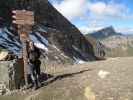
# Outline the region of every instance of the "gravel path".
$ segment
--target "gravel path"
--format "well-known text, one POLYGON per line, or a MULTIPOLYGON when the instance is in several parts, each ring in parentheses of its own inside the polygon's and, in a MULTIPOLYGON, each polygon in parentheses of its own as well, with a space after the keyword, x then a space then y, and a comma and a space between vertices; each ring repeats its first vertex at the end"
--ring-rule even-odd
MULTIPOLYGON (((133 100, 133 57, 128 57, 130 58, 111 58, 104 61, 92 62, 87 63, 79 65, 77 65, 66 67, 57 67, 54 71, 48 72, 54 75, 54 76, 46 82, 44 87, 28 95, 23 96, 22 98, 16 100, 133 100)), ((15 96, 15 95, 9 98, 12 100, 11 98, 15 96)), ((7 100, 5 99, 0 99, 1 100, 7 100)))

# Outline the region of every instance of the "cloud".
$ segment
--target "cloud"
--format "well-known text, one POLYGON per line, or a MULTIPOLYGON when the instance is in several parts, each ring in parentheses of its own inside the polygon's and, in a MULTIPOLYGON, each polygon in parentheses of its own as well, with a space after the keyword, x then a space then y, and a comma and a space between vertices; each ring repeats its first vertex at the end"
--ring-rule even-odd
POLYGON ((111 17, 122 17, 123 15, 128 13, 128 10, 123 4, 109 3, 108 4, 104 2, 97 2, 95 3, 90 3, 88 4, 88 8, 91 13, 95 15, 101 16, 105 16, 108 17, 106 16, 111 17))
POLYGON ((71 20, 77 18, 87 17, 91 17, 92 16, 87 16, 85 15, 89 15, 101 17, 119 17, 123 18, 121 17, 125 18, 125 16, 127 16, 129 10, 125 5, 121 4, 119 4, 112 2, 107 3, 103 2, 97 2, 93 3, 89 1, 85 0, 61 0, 60 2, 58 1, 57 3, 57 0, 52 0, 54 1, 53 4, 56 9, 60 12, 67 18, 71 20))
MULTIPOLYGON (((82 26, 84 27, 80 27, 79 30, 84 34, 92 33, 96 31, 98 31, 106 27, 107 26, 103 26, 99 27, 101 26, 97 27, 90 27, 82 26)), ((121 28, 117 28, 115 27, 116 32, 118 32, 124 34, 133 34, 133 28, 127 28, 129 27, 121 28)))
POLYGON ((133 28, 116 28, 117 31, 124 34, 133 34, 133 28))
POLYGON ((82 16, 83 16, 87 9, 87 5, 85 4, 87 4, 87 0, 64 0, 59 3, 54 3, 54 7, 60 12, 67 18, 70 20, 81 17, 82 16))
POLYGON ((92 33, 93 32, 103 29, 105 27, 100 26, 102 27, 90 27, 82 26, 84 27, 80 27, 79 30, 84 34, 92 33))

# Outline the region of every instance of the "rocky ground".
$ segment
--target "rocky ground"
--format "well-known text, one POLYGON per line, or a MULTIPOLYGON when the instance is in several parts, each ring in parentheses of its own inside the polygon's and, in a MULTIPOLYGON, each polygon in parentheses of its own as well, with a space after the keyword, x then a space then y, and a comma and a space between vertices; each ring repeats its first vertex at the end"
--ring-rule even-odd
POLYGON ((128 57, 124 58, 110 58, 104 61, 92 62, 71 66, 66 67, 60 66, 54 66, 49 69, 50 68, 45 68, 45 70, 52 76, 48 80, 44 82, 44 86, 36 91, 32 91, 30 90, 22 92, 18 92, 14 94, 0 97, 0 100, 133 100, 133 77, 132 79, 133 73, 133 67, 132 69, 133 63, 133 57, 128 57))

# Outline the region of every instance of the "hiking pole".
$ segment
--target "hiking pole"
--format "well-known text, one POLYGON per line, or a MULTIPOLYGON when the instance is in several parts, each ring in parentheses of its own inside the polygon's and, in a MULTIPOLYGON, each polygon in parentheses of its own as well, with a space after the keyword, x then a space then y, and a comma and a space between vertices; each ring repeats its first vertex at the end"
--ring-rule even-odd
POLYGON ((27 74, 28 62, 28 51, 26 51, 30 48, 27 47, 27 42, 29 39, 30 41, 29 36, 30 31, 31 33, 32 27, 34 24, 34 13, 33 11, 21 10, 15 10, 11 12, 15 15, 11 16, 14 18, 13 23, 17 25, 18 29, 19 37, 20 35, 20 40, 22 44, 22 51, 24 66, 24 73, 25 85, 28 86, 28 81, 27 76, 28 72, 27 74))

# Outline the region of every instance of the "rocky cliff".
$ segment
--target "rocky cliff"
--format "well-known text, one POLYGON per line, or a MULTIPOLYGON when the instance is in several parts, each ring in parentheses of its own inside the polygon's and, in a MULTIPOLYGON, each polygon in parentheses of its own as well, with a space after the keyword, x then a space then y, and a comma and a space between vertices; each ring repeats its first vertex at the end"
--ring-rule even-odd
MULTIPOLYGON (((31 33, 30 34, 31 39, 35 42, 41 43, 42 44, 46 47, 48 48, 48 52, 47 57, 48 59, 57 60, 55 61, 59 60, 59 62, 65 62, 63 63, 70 62, 74 63, 73 62, 81 60, 87 61, 96 60, 97 58, 94 51, 93 44, 90 42, 91 40, 88 39, 83 36, 80 31, 63 16, 46 0, 34 0, 30 2, 17 0, 10 0, 4 1, 6 0, 1 0, 0 4, 0 8, 2 8, 0 11, 1 24, 0 35, 0 47, 5 48, 14 53, 17 54, 21 53, 21 43, 20 43, 18 34, 15 27, 11 24, 12 20, 11 15, 12 15, 11 10, 14 9, 22 9, 24 8, 29 10, 33 10, 35 13, 35 21, 36 23, 33 29, 33 32, 31 33)), ((95 38, 93 41, 96 41, 95 38)))

